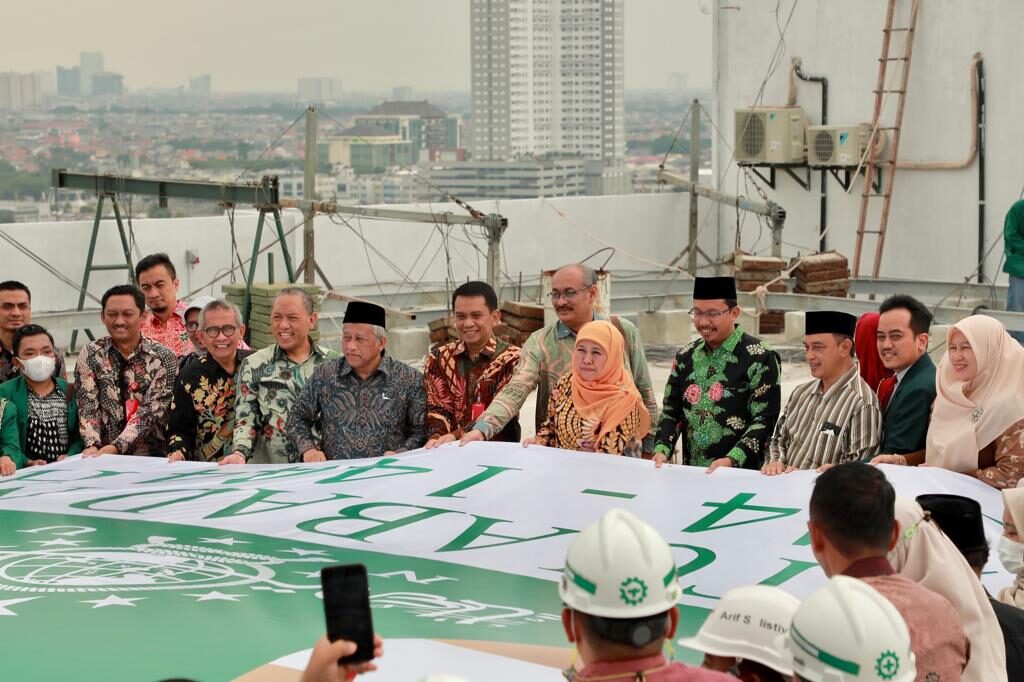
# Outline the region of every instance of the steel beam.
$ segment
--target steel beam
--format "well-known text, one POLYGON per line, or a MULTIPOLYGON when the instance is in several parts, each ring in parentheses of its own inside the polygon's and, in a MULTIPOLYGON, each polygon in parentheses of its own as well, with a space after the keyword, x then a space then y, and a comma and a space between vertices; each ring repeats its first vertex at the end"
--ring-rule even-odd
POLYGON ((163 200, 170 198, 204 200, 229 204, 245 204, 254 205, 277 204, 280 200, 277 179, 268 175, 258 183, 224 183, 144 178, 114 175, 71 172, 65 169, 53 169, 52 174, 52 185, 59 189, 74 189, 91 191, 98 196, 113 196, 117 194, 126 194, 156 196, 163 200))
MULTIPOLYGON (((299 209, 304 212, 311 209, 317 213, 350 215, 364 217, 391 220, 399 220, 432 224, 464 225, 468 224, 485 226, 487 222, 487 216, 477 217, 444 212, 415 211, 375 208, 334 203, 288 199, 281 199, 279 205, 283 208, 299 209)), ((501 218, 504 222, 507 228, 507 219, 501 218)))
POLYGON ((971 283, 925 280, 888 278, 875 280, 864 278, 850 279, 850 292, 856 294, 882 296, 897 294, 907 294, 925 302, 943 300, 955 303, 959 298, 989 300, 994 298, 1001 302, 1005 301, 1008 286, 971 283))

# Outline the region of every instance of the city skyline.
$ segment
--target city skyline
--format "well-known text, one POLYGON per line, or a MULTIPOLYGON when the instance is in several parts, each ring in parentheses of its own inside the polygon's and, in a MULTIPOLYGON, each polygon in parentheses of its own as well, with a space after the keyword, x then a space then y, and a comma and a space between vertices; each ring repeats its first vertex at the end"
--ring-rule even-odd
MULTIPOLYGON (((245 3, 205 3, 183 0, 171 11, 161 11, 156 25, 151 7, 101 0, 86 4, 63 0, 43 14, 25 5, 7 9, 8 26, 17 26, 0 45, 0 71, 33 72, 78 62, 80 52, 103 52, 106 70, 123 74, 126 89, 187 87, 191 78, 211 73, 214 92, 295 92, 298 78, 327 77, 341 79, 347 92, 390 92, 394 86, 409 85, 417 91, 468 91, 470 87, 470 1, 442 0, 426 3, 415 0, 347 0, 343 3, 326 0, 310 0, 301 7, 307 13, 282 22, 278 4, 260 0, 245 3), (381 47, 382 35, 392 38, 392 47, 381 47), (303 22, 305 16, 317 17, 317 21, 303 22)), ((667 88, 674 74, 684 74, 691 88, 710 85, 711 20, 698 3, 675 0, 645 0, 625 4, 625 83, 630 90, 667 88)))

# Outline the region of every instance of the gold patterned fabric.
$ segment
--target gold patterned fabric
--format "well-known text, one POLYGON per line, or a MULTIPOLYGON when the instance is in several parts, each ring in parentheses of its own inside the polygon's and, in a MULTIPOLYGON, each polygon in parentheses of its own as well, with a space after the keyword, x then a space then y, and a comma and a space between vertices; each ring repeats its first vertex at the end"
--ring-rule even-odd
POLYGON ((564 449, 589 452, 597 452, 609 454, 623 454, 636 457, 641 455, 641 444, 635 435, 640 423, 640 413, 638 407, 613 430, 607 433, 599 441, 595 441, 595 436, 599 422, 588 420, 581 416, 573 403, 572 392, 573 376, 571 372, 562 376, 553 388, 549 399, 546 420, 538 431, 536 437, 538 444, 564 449))

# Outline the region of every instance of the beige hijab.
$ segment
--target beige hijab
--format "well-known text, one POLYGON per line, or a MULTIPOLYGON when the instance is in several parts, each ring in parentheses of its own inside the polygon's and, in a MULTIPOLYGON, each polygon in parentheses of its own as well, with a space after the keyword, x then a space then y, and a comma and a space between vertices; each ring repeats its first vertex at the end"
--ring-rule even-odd
POLYGON ((939 362, 936 374, 937 395, 934 404, 926 442, 926 463, 960 472, 970 472, 978 469, 978 453, 1006 431, 1013 424, 1024 417, 1024 348, 1010 337, 1000 321, 984 315, 972 315, 951 326, 947 338, 947 343, 954 330, 960 330, 970 345, 977 361, 978 375, 968 383, 957 379, 947 352, 939 362))
POLYGON ((963 627, 970 641, 970 658, 962 679, 966 682, 1002 682, 1007 680, 1005 646, 1001 629, 987 595, 976 575, 953 543, 927 516, 919 504, 911 500, 896 498, 895 515, 900 527, 899 540, 887 557, 898 573, 941 595, 951 602, 960 616, 963 627))
MULTIPOLYGON (((1016 488, 1004 489, 1002 493, 1005 507, 1009 512, 1018 533, 1024 532, 1024 478, 1016 488)), ((1016 577, 1015 583, 999 592, 999 601, 1020 608, 1024 608, 1024 569, 1016 577)))

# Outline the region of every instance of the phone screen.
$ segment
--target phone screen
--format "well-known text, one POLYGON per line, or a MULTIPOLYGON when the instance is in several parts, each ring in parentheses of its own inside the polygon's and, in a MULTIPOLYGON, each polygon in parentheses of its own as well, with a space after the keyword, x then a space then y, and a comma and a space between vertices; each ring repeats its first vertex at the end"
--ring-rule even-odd
POLYGON ((354 642, 358 647, 355 653, 340 659, 339 663, 353 663, 373 660, 374 635, 369 598, 369 589, 366 566, 359 564, 326 567, 321 570, 321 575, 327 634, 331 642, 342 639, 354 642))

